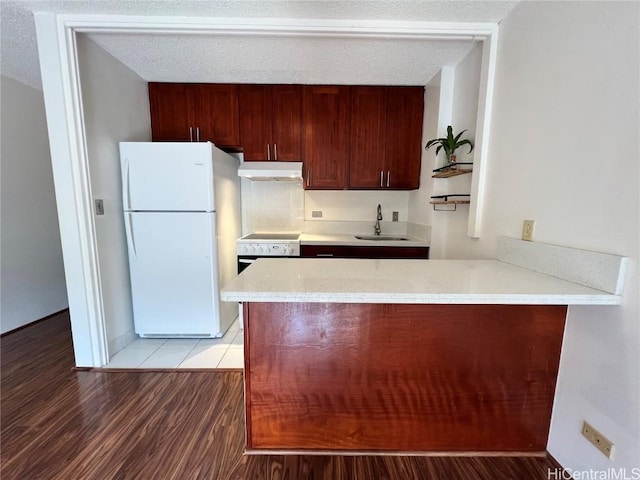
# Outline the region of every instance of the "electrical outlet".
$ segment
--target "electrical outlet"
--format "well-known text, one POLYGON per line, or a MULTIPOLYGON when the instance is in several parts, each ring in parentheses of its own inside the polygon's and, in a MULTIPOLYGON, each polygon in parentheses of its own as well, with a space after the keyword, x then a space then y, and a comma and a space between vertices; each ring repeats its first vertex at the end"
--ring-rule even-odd
POLYGON ((533 241, 534 220, 524 220, 523 222, 522 233, 522 240, 529 241, 533 241))
POLYGON ((399 212, 395 211, 393 211, 392 214, 392 221, 394 222, 398 222, 399 220, 399 212))
POLYGON ((322 218, 323 214, 323 212, 321 211, 312 211, 312 218, 322 218))
POLYGON ((582 430, 582 435, 608 458, 611 459, 613 454, 614 444, 608 439, 588 423, 584 420, 582 430))
POLYGON ((104 207, 103 200, 101 199, 96 199, 94 200, 95 204, 95 214, 98 215, 104 215, 104 207))

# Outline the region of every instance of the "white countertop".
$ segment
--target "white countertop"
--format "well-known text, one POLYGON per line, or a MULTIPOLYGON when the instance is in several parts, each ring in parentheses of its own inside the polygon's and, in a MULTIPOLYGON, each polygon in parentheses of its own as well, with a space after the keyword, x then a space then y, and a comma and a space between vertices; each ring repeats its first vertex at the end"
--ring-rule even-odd
POLYGON ((222 290, 222 299, 226 301, 271 302, 389 303, 452 304, 543 304, 566 305, 614 305, 620 303, 620 297, 615 295, 496 260, 398 260, 287 258, 260 258, 222 290))
POLYGON ((429 243, 423 240, 410 237, 406 235, 388 235, 388 237, 402 237, 409 240, 384 240, 387 235, 380 235, 381 240, 367 240, 357 239, 355 234, 322 234, 302 233, 300 239, 301 245, 327 245, 350 246, 408 247, 428 247, 429 243))

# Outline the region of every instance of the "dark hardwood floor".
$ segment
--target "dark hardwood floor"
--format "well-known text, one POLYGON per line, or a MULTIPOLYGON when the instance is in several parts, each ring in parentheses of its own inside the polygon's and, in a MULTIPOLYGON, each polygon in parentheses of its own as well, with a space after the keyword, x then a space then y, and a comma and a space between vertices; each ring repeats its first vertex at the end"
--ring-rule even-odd
POLYGON ((311 480, 372 479, 492 479, 547 479, 547 468, 555 468, 549 458, 540 457, 463 457, 309 456, 243 456, 243 400, 242 374, 238 372, 117 372, 73 371, 74 364, 68 315, 66 312, 50 319, 1 338, 1 465, 0 476, 3 480, 60 479, 180 479, 307 479, 311 480))

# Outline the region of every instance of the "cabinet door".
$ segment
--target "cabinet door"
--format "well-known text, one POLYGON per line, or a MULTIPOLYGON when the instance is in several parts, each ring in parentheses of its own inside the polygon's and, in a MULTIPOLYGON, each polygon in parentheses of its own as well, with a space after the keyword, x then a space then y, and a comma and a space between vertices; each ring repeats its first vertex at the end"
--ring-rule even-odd
POLYGON ((271 158, 280 161, 302 161, 302 140, 301 136, 302 128, 302 85, 277 85, 271 87, 272 107, 272 134, 271 141, 272 147, 271 158))
POLYGON ((239 120, 240 132, 240 141, 244 154, 244 160, 248 161, 273 159, 273 152, 269 153, 267 152, 271 139, 271 102, 270 87, 263 85, 239 85, 238 90, 239 120))
POLYGON ((385 186, 383 183, 386 178, 386 172, 384 172, 386 117, 386 87, 351 87, 350 113, 351 117, 349 174, 349 188, 381 188, 385 186))
POLYGON ((305 188, 312 189, 342 189, 346 187, 346 176, 348 165, 349 139, 349 118, 348 114, 349 100, 349 87, 329 86, 305 86, 304 91, 304 133, 305 188))
POLYGON ((232 146, 236 147, 240 145, 238 113, 238 94, 237 85, 227 84, 200 84, 201 101, 200 118, 199 124, 200 130, 200 141, 210 141, 218 146, 232 146))
POLYGON ((195 138, 195 129, 197 125, 197 117, 196 113, 199 108, 199 87, 193 84, 148 83, 149 94, 152 134, 152 141, 189 141, 195 138))
POLYGON ((411 189, 419 187, 422 146, 422 132, 424 91, 424 87, 388 87, 387 94, 387 115, 385 169, 389 176, 389 187, 399 189, 411 189))
POLYGON ((367 246, 323 245, 301 245, 301 257, 357 258, 376 259, 429 259, 429 247, 389 247, 367 246))

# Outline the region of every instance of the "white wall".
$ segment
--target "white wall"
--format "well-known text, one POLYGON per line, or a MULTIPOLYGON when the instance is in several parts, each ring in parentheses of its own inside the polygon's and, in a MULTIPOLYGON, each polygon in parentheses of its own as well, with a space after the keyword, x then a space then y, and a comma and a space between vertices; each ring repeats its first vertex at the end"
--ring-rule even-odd
POLYGON ((562 465, 573 470, 640 467, 640 347, 638 258, 640 254, 640 165, 639 130, 640 4, 636 2, 522 2, 501 22, 493 116, 488 161, 486 206, 482 238, 459 241, 450 256, 495 257, 498 235, 519 237, 523 218, 536 219, 534 237, 536 241, 625 255, 631 260, 621 307, 573 307, 569 309, 548 449, 562 465), (615 443, 617 451, 614 462, 608 460, 579 434, 585 419, 615 443))
MULTIPOLYGON (((475 137, 479 96, 480 77, 482 58, 482 44, 478 43, 470 53, 455 67, 453 82, 453 96, 449 121, 439 125, 439 131, 446 135, 447 124, 451 124, 455 135, 463 130, 467 130, 461 138, 470 140, 475 144, 475 137)), ((432 226, 434 231, 440 232, 444 239, 441 245, 434 245, 441 258, 450 258, 461 259, 474 257, 477 242, 470 240, 467 234, 469 215, 469 205, 457 205, 456 210, 451 212, 443 211, 434 213, 432 226)), ((434 194, 456 193, 465 194, 471 192, 472 174, 468 174, 441 179, 435 179, 434 194)), ((475 151, 469 152, 468 146, 464 146, 456 151, 457 162, 473 162, 475 151)), ((441 151, 438 166, 444 165, 444 156, 441 151)))
POLYGON ((120 141, 151 141, 148 95, 146 82, 82 34, 78 36, 78 51, 92 193, 93 198, 103 199, 105 214, 95 218, 107 337, 111 356, 134 338, 128 262, 122 210, 122 194, 118 147, 120 141))
POLYGON ((53 180, 43 96, 42 92, 22 84, 3 75, 0 81, 1 103, 1 202, 1 304, 0 327, 2 333, 9 331, 68 307, 53 180))
MULTIPOLYGON (((437 194, 435 188, 435 181, 432 177, 432 170, 438 166, 434 148, 427 151, 423 147, 419 189, 409 192, 408 207, 408 221, 415 224, 434 226, 434 214, 432 206, 429 202, 431 196, 437 194)), ((441 86, 443 72, 439 72, 425 87, 422 145, 425 146, 428 140, 439 137, 438 129, 441 113, 442 96, 443 92, 441 86)), ((444 230, 431 228, 429 258, 436 259, 441 258, 444 241, 444 230)))

